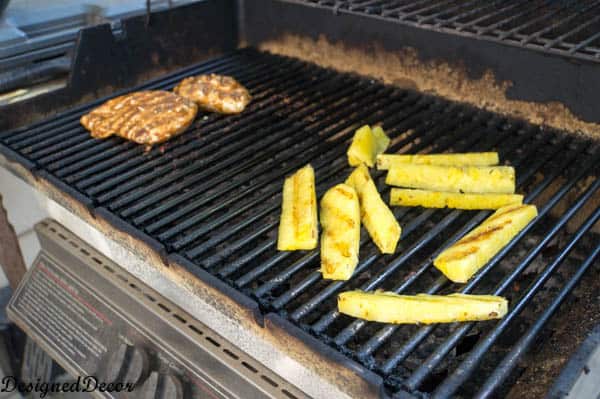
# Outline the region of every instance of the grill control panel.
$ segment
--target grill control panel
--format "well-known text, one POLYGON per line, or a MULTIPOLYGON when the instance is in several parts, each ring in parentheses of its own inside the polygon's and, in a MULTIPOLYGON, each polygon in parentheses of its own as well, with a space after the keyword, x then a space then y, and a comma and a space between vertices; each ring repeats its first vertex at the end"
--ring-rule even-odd
POLYGON ((56 222, 48 220, 35 227, 43 249, 7 306, 9 317, 66 370, 74 377, 79 377, 80 387, 101 398, 186 399, 205 398, 215 399, 226 398, 306 398, 303 393, 210 329, 196 320, 152 289, 83 242, 56 222))

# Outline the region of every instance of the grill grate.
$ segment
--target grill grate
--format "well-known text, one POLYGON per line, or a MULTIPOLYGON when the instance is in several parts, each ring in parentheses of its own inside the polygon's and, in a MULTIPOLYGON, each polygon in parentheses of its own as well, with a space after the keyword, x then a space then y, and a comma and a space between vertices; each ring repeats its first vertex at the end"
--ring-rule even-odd
POLYGON ((600 1, 534 1, 518 0, 481 2, 470 0, 427 0, 423 1, 395 0, 293 0, 298 2, 312 4, 330 8, 336 13, 343 12, 374 16, 414 26, 457 34, 479 37, 500 42, 597 62, 600 61, 600 1))
MULTIPOLYGON (((600 154, 596 143, 456 103, 384 85, 349 74, 342 74, 297 60, 247 49, 192 67, 141 87, 169 89, 185 75, 209 72, 230 74, 248 87, 255 98, 245 113, 233 117, 201 113, 189 131, 145 153, 143 148, 115 137, 102 141, 93 140, 79 124, 79 117, 92 106, 81 107, 42 123, 0 136, 2 151, 80 199, 100 216, 106 216, 119 228, 135 232, 163 251, 184 257, 194 267, 204 269, 258 302, 265 313, 275 312, 360 364, 381 374, 390 390, 469 396, 481 388, 486 395, 501 387, 521 356, 520 350, 532 343, 555 310, 598 257, 599 236, 589 231, 600 217, 600 209, 594 209, 583 225, 574 231, 567 226, 598 194, 600 180, 597 175, 600 154), (451 284, 431 266, 433 256, 482 221, 491 212, 398 208, 393 209, 403 228, 402 239, 395 255, 381 255, 363 230, 360 260, 355 276, 349 282, 330 282, 320 279, 318 251, 279 252, 275 250, 283 177, 310 161, 316 170, 318 196, 350 173, 344 154, 355 129, 366 123, 381 123, 392 139, 391 152, 496 151, 517 170, 519 192, 526 194, 526 202, 537 203, 540 215, 466 285, 451 284), (336 312, 336 293, 359 287, 366 290, 383 289, 401 293, 495 292, 510 298, 510 311, 505 320, 433 326, 393 326, 352 319, 336 312)), ((380 172, 373 175, 385 199, 389 192, 380 172)))

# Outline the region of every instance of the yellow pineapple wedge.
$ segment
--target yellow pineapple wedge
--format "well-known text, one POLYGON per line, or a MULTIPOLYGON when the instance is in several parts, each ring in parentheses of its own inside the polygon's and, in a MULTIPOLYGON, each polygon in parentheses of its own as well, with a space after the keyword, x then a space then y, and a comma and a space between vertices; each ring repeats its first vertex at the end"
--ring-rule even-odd
POLYGON ((390 292, 365 292, 357 290, 340 293, 338 297, 338 309, 341 313, 366 320, 386 323, 403 324, 412 324, 419 323, 423 324, 474 321, 502 318, 507 312, 508 306, 507 300, 503 297, 487 295, 469 295, 456 293, 445 296, 439 295, 419 294, 414 296, 406 295, 400 295, 390 292))
POLYGON ((361 221, 365 226, 371 237, 382 253, 390 254, 394 253, 401 234, 401 228, 390 209, 380 196, 366 166, 361 164, 353 172, 345 182, 354 188, 358 194, 360 206, 361 221))
POLYGON ((499 161, 499 157, 497 152, 475 152, 473 153, 430 154, 417 154, 413 155, 401 154, 381 154, 377 156, 376 161, 377 170, 388 170, 394 166, 408 163, 445 166, 487 166, 498 165, 499 161))
POLYGON ((327 191, 321 200, 320 219, 322 228, 321 243, 321 270, 323 278, 335 280, 348 280, 352 275, 358 263, 358 259, 360 239, 360 212, 358 196, 353 187, 345 184, 338 184, 327 191))
POLYGON ((515 173, 514 168, 507 166, 488 166, 478 167, 474 166, 460 167, 413 164, 395 165, 389 170, 385 182, 390 185, 410 188, 414 188, 435 191, 471 193, 501 193, 512 194, 515 190, 515 173))
POLYGON ((318 237, 318 222, 314 171, 310 163, 285 179, 283 190, 282 210, 280 220, 277 248, 279 250, 307 250, 316 248, 318 237))
POLYGON ((516 235, 533 219, 537 216, 537 208, 533 205, 510 205, 499 209, 476 228, 454 244, 443 251, 434 259, 434 266, 440 270, 447 278, 454 282, 465 283, 516 235))
POLYGON ((351 166, 357 166, 363 163, 370 167, 374 166, 377 155, 383 153, 387 148, 389 146, 390 140, 383 130, 380 126, 376 126, 372 129, 367 125, 360 128, 356 131, 351 144, 347 152, 348 161, 351 166))
POLYGON ((504 206, 514 204, 522 204, 523 196, 516 194, 468 194, 421 190, 417 189, 408 189, 392 188, 390 195, 390 205, 397 206, 420 206, 430 208, 448 208, 470 210, 498 209, 504 206))

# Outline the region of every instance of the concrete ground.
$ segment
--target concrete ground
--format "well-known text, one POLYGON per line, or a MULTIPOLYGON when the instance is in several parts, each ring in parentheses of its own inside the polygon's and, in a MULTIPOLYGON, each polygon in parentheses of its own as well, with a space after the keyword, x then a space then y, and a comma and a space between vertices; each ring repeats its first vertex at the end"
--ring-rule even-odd
MULTIPOLYGON (((0 194, 3 198, 3 204, 7 212, 9 220, 13 226, 18 237, 26 267, 30 266, 40 249, 39 243, 32 227, 47 216, 39 205, 38 198, 38 194, 28 185, 13 175, 4 168, 0 168, 0 194)), ((0 288, 9 285, 3 272, 0 271, 0 288)))

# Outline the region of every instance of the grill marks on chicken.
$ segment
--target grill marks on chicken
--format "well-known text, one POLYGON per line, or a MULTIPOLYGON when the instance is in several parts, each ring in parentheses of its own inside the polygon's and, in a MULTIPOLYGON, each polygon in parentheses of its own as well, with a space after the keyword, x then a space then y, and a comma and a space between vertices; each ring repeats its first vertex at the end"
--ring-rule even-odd
POLYGON ((231 77, 213 74, 185 78, 174 89, 174 93, 165 91, 141 91, 117 97, 106 102, 81 118, 82 125, 91 132, 92 136, 96 138, 105 138, 115 134, 131 141, 141 144, 151 145, 163 142, 184 131, 192 122, 196 115, 199 106, 207 110, 227 114, 241 113, 252 98, 247 89, 231 77))
POLYGON ((111 99, 82 117, 80 121, 84 127, 90 131, 92 136, 96 138, 106 138, 114 134, 137 143, 150 145, 163 142, 178 134, 182 133, 193 121, 197 113, 197 105, 188 99, 167 91, 140 91, 111 99))
POLYGON ((203 109, 210 111, 226 114, 232 114, 241 113, 252 99, 248 90, 232 77, 214 74, 201 75, 185 78, 174 88, 174 92, 195 102, 203 109))

